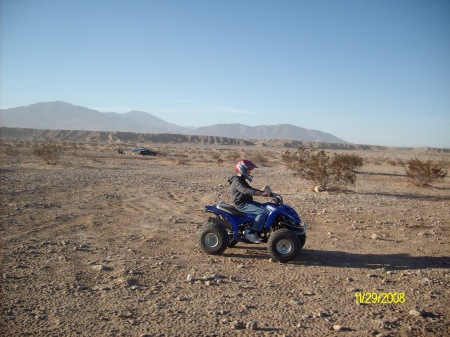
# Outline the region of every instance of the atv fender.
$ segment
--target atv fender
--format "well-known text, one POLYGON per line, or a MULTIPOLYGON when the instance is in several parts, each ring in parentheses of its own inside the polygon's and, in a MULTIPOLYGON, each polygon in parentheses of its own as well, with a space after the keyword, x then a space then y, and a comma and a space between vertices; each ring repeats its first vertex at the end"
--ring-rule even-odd
POLYGON ((205 206, 205 207, 207 211, 208 212, 219 215, 227 219, 229 223, 230 223, 232 227, 230 228, 235 232, 237 232, 239 228, 239 224, 237 222, 230 214, 218 209, 214 206, 205 206))
POLYGON ((232 224, 228 221, 222 220, 224 219, 209 217, 208 222, 209 222, 221 225, 226 228, 232 231, 233 231, 232 224))

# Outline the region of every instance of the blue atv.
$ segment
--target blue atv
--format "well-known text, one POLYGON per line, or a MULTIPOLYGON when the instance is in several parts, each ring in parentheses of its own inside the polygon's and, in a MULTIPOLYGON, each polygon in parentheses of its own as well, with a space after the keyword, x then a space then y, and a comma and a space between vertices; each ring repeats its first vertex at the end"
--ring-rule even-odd
MULTIPOLYGON (((271 202, 263 203, 269 214, 264 227, 259 237, 263 242, 267 242, 268 253, 273 260, 285 263, 295 259, 306 242, 306 224, 302 221, 297 213, 292 207, 283 204, 283 200, 280 194, 270 192, 271 202)), ((210 217, 205 227, 201 230, 199 243, 202 248, 207 254, 220 255, 228 248, 234 247, 238 242, 251 243, 244 236, 244 230, 253 225, 255 215, 243 213, 230 204, 220 202, 219 204, 205 206, 207 212, 211 213, 215 216, 210 217)))

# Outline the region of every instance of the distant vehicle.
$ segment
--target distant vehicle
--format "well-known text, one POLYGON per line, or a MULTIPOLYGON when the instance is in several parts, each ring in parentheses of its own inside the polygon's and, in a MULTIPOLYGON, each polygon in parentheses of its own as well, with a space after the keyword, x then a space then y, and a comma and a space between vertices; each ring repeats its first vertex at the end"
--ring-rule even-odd
POLYGON ((137 154, 143 156, 155 156, 158 154, 154 151, 149 150, 151 149, 145 148, 136 148, 132 150, 133 155, 134 154, 137 154))

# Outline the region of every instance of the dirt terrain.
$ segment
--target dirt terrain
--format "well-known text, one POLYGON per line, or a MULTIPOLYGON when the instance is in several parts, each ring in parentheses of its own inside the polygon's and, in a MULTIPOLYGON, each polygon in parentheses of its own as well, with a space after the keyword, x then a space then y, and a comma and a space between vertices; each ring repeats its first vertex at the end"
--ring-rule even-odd
POLYGON ((48 165, 31 154, 31 142, 5 141, 1 143, 1 219, 0 232, 2 244, 0 336, 449 336, 450 320, 449 285, 450 178, 425 188, 414 187, 406 179, 403 167, 394 163, 411 158, 441 160, 449 167, 450 154, 427 151, 348 151, 363 157, 365 165, 359 169, 356 182, 346 193, 314 192, 311 183, 295 178, 280 160, 282 147, 229 146, 181 144, 143 144, 161 153, 155 157, 129 156, 132 147, 128 146, 124 155, 115 155, 116 144, 68 144, 57 165, 48 165), (286 264, 271 262, 265 245, 239 244, 219 256, 206 255, 198 244, 198 233, 208 218, 203 206, 229 200, 227 180, 232 174, 235 161, 243 156, 260 164, 252 184, 256 187, 268 185, 283 196, 286 203, 294 207, 308 224, 306 245, 296 260, 286 264), (389 293, 400 303, 380 304, 357 304, 354 296, 358 293, 389 293))

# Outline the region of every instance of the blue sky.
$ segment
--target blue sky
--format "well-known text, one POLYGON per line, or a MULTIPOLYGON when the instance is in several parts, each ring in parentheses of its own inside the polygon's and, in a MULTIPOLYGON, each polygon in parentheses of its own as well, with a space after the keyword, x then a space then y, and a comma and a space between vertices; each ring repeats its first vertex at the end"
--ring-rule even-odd
POLYGON ((201 126, 222 123, 239 123, 251 125, 292 124, 306 128, 324 131, 353 143, 395 146, 417 146, 450 147, 450 0, 181 0, 0 0, 0 102, 2 108, 22 106, 40 102, 63 101, 105 112, 145 111, 179 126, 201 126))

